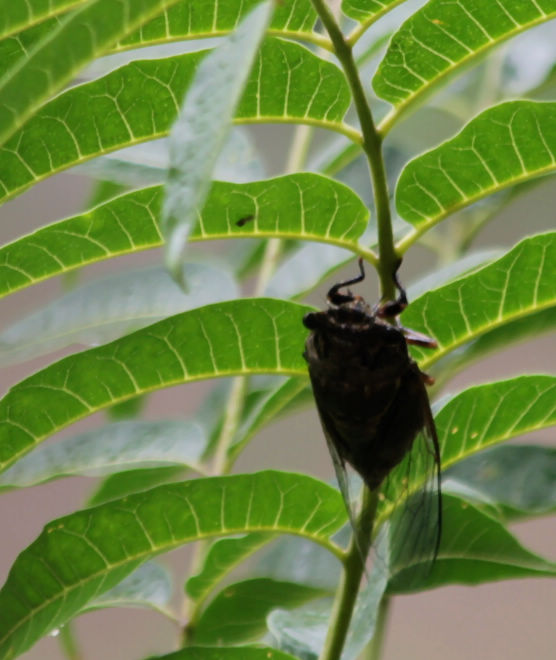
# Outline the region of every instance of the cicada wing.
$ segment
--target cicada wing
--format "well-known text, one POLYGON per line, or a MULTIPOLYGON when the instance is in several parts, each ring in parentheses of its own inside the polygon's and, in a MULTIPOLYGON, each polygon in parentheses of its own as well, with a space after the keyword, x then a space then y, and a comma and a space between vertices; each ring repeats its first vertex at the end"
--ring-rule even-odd
POLYGON ((356 512, 351 499, 348 475, 347 474, 346 465, 337 448, 338 439, 334 423, 331 417, 317 404, 319 416, 333 465, 340 490, 343 498, 350 523, 355 534, 357 528, 356 521, 356 512))
POLYGON ((382 490, 384 498, 381 504, 382 512, 390 514, 380 533, 378 555, 387 556, 389 576, 388 592, 408 592, 422 588, 426 583, 439 552, 442 531, 441 464, 439 443, 427 393, 423 383, 421 397, 425 422, 423 428, 415 439, 411 449, 400 464, 388 475, 382 490))

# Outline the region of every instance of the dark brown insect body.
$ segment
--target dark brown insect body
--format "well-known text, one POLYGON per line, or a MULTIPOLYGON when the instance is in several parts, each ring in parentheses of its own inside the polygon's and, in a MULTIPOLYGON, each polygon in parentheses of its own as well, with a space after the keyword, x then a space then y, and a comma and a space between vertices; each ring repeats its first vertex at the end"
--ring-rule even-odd
POLYGON ((395 275, 394 280, 400 292, 398 300, 371 309, 361 296, 355 296, 349 291, 340 294, 340 289, 363 280, 365 273, 360 259, 360 275, 352 280, 335 285, 328 293, 329 308, 325 311, 306 314, 303 324, 312 331, 307 339, 304 356, 308 364, 314 396, 328 445, 344 497, 348 498, 344 463, 349 463, 360 475, 370 489, 377 489, 393 468, 400 463, 412 446, 417 435, 422 432, 436 472, 437 532, 433 543, 435 556, 438 550, 440 527, 440 459, 438 441, 425 385, 434 381, 421 371, 408 352, 408 342, 427 347, 437 346, 433 339, 397 325, 393 325, 385 319, 396 317, 407 305, 407 298, 395 275))

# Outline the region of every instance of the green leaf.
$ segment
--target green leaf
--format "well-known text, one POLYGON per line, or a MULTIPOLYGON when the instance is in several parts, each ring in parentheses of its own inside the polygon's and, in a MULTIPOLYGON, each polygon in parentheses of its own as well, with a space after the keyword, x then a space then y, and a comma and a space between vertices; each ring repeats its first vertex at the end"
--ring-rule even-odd
POLYGON ((204 600, 218 582, 237 565, 271 540, 272 536, 267 534, 253 533, 241 537, 217 540, 209 548, 205 556, 203 564, 199 572, 188 579, 186 583, 186 592, 194 600, 204 600))
MULTIPOLYGON (((109 53, 181 40, 223 36, 234 29, 241 20, 260 0, 226 0, 226 3, 206 0, 189 0, 185 2, 177 2, 129 34, 118 43, 107 49, 109 53)), ((270 35, 297 38, 314 43, 329 50, 331 44, 327 38, 313 30, 317 15, 310 0, 288 0, 287 4, 277 4, 268 32, 270 35)), ((40 39, 56 30, 63 17, 58 16, 23 30, 12 38, 0 41, 0 59, 6 70, 12 67, 17 59, 24 58, 40 39)), ((8 0, 11 7, 19 5, 8 0)))
POLYGON ((307 537, 336 551, 328 536, 346 522, 345 509, 338 491, 317 480, 303 476, 269 471, 256 474, 193 480, 165 486, 73 514, 49 523, 38 539, 19 555, 0 594, 0 655, 7 660, 29 648, 40 636, 63 624, 95 597, 113 587, 146 560, 188 542, 216 536, 252 532, 292 533, 307 537))
POLYGON ((143 410, 148 399, 147 395, 139 395, 139 396, 128 399, 108 408, 106 412, 109 421, 120 421, 133 418, 138 417, 143 410))
POLYGON ((173 467, 151 468, 126 471, 111 475, 102 480, 99 486, 87 500, 87 506, 94 506, 132 494, 143 492, 155 486, 171 483, 185 479, 188 471, 182 467, 171 466, 173 467))
POLYGON ((556 511, 556 449, 539 446, 522 446, 511 445, 493 447, 456 463, 444 473, 444 477, 450 482, 454 480, 482 493, 503 511, 505 518, 510 520, 526 516, 547 514, 556 511))
POLYGON ((487 3, 482 0, 468 0, 464 3, 439 0, 430 0, 423 8, 413 14, 393 36, 386 54, 373 79, 373 87, 378 96, 392 103, 395 109, 382 121, 381 130, 386 131, 399 116, 438 85, 445 83, 447 78, 462 70, 507 39, 538 24, 556 17, 556 0, 516 2, 512 0, 499 0, 487 3))
POLYGON ((413 573, 418 567, 409 565, 403 570, 391 577, 388 587, 388 593, 406 593, 415 589, 432 588, 449 584, 461 584, 474 585, 498 580, 528 577, 556 577, 556 564, 547 561, 524 548, 499 521, 486 513, 473 503, 446 493, 443 497, 443 524, 441 545, 438 556, 426 581, 415 584, 413 573))
POLYGON ((556 377, 547 375, 524 375, 516 378, 469 388, 450 400, 435 417, 441 448, 443 468, 447 468, 466 457, 476 453, 482 449, 515 437, 556 424, 556 377))
POLYGON ((273 648, 261 647, 232 647, 228 648, 224 647, 212 648, 203 646, 198 648, 192 647, 188 648, 163 656, 151 656, 147 660, 298 660, 293 656, 279 651, 273 648))
POLYGON ((14 2, 11 0, 3 0, 0 7, 0 39, 33 25, 39 23, 60 13, 65 12, 76 7, 81 4, 85 4, 85 0, 50 0, 46 3, 42 0, 28 0, 24 2, 14 2))
MULTIPOLYGON (((112 0, 93 0, 79 7, 65 17, 58 28, 38 43, 26 57, 18 60, 13 69, 0 80, 0 144, 2 144, 29 119, 46 100, 60 90, 90 61, 103 54, 118 40, 163 9, 178 0, 121 0, 115 4, 112 0)), ((62 131, 72 133, 63 116, 54 113, 52 123, 58 123, 62 131)))
POLYGON ((342 0, 341 8, 344 14, 357 21, 366 22, 370 19, 376 20, 382 15, 406 0, 342 0))
POLYGON ((539 334, 553 331, 556 327, 556 307, 552 307, 516 320, 486 332, 470 343, 441 360, 437 368, 451 375, 455 372, 482 358, 486 354, 502 347, 506 348, 513 343, 534 337, 539 334))
POLYGON ((330 596, 332 592, 292 582, 282 582, 264 578, 255 578, 227 586, 214 598, 203 612, 195 626, 194 637, 196 643, 220 645, 230 645, 258 639, 266 632, 266 616, 271 610, 282 607, 289 608, 296 607, 308 601, 330 596))
POLYGON ((556 303, 556 231, 527 238, 520 242, 503 257, 468 275, 415 299, 402 316, 404 325, 426 333, 437 340, 439 347, 435 350, 412 348, 412 353, 418 360, 421 367, 425 369, 455 349, 485 334, 518 320, 554 307, 556 303))
POLYGON ((0 465, 3 470, 33 448, 44 438, 76 420, 117 402, 155 389, 208 378, 265 373, 293 375, 305 375, 306 367, 302 356, 304 331, 301 318, 308 308, 283 301, 268 299, 247 299, 207 306, 172 317, 103 346, 70 356, 38 372, 13 387, 0 402, 0 465), (28 410, 36 413, 29 417, 28 410))
POLYGON ((0 475, 0 488, 8 488, 32 486, 53 479, 71 475, 100 476, 122 471, 163 466, 178 466, 192 468, 199 472, 203 472, 200 462, 206 446, 206 438, 201 427, 193 422, 164 420, 152 422, 122 422, 110 424, 99 429, 63 439, 54 444, 39 447, 0 475))
POLYGON ((438 287, 465 275, 472 273, 497 258, 503 256, 504 251, 500 249, 484 249, 470 252, 433 271, 421 277, 407 287, 407 296, 410 301, 433 289, 438 287))
POLYGON ((143 564, 118 584, 89 602, 79 613, 106 608, 119 607, 147 608, 155 610, 172 619, 176 618, 169 608, 169 604, 172 592, 172 585, 171 576, 167 570, 159 564, 150 561, 143 564))
MULTIPOLYGON (((241 184, 214 181, 198 223, 193 230, 190 241, 200 241, 228 238, 267 237, 286 238, 299 238, 311 241, 324 241, 354 249, 367 223, 368 211, 359 198, 344 185, 316 174, 300 173, 267 180, 241 184)), ((0 248, 0 297, 45 279, 97 261, 160 246, 162 242, 159 226, 162 200, 162 186, 156 186, 125 194, 87 212, 52 224, 0 248)))
MULTIPOLYGON (((0 149, 0 187, 3 200, 14 196, 30 185, 55 173, 105 153, 166 135, 177 115, 179 104, 192 80, 196 67, 207 52, 196 52, 157 60, 137 60, 114 71, 95 81, 72 88, 48 103, 16 134, 0 149)), ((345 133, 357 140, 359 134, 342 121, 350 102, 348 86, 338 67, 317 57, 303 47, 291 42, 268 38, 264 42, 236 114, 236 121, 242 123, 282 122, 311 124, 345 133)))
MULTIPOLYGON (((3 64, 1 70, 3 74, 15 69, 19 59, 23 61, 40 40, 52 33, 58 29, 62 20, 60 16, 46 19, 23 30, 17 33, 0 40, 0 62, 3 64)), ((19 3, 13 3, 7 0, 12 6, 18 6, 19 3)))
POLYGON ((169 146, 170 161, 162 211, 162 228, 165 239, 165 261, 175 280, 181 285, 185 285, 181 265, 189 235, 206 198, 218 156, 222 150, 242 96, 275 4, 267 0, 260 3, 244 18, 236 30, 202 60, 188 89, 181 109, 170 133, 169 146))
MULTIPOLYGON (((435 417, 435 422, 439 441, 442 466, 443 470, 487 448, 523 434, 556 425, 556 377, 544 375, 523 376, 512 379, 471 387, 449 400, 435 417)), ((388 487, 393 496, 378 503, 377 526, 389 517, 397 506, 405 504, 399 500, 399 494, 407 490, 404 485, 410 467, 412 475, 412 485, 415 491, 424 483, 429 459, 420 452, 412 452, 389 474, 388 487)))
POLYGON ((432 150, 410 161, 400 176, 396 190, 396 204, 399 214, 415 228, 400 241, 399 247, 403 251, 422 234, 452 213, 488 195, 527 180, 556 171, 556 103, 514 101, 501 104, 483 112, 469 122, 458 135, 432 150))
MULTIPOLYGON (((335 587, 339 578, 341 566, 337 559, 322 547, 304 539, 290 536, 276 539, 273 535, 263 534, 249 534, 242 537, 218 540, 213 543, 207 552, 204 563, 199 573, 189 578, 186 584, 186 591, 190 597, 198 601, 204 600, 218 582, 241 562, 270 542, 272 546, 260 557, 252 570, 253 574, 282 581, 291 580, 322 589, 332 591, 335 587)), ((334 540, 339 543, 337 535, 334 540)))
MULTIPOLYGON (((228 0, 224 3, 213 0, 190 0, 186 2, 181 2, 169 8, 150 21, 144 24, 141 29, 129 35, 119 43, 118 49, 143 47, 155 43, 192 38, 196 39, 204 37, 222 36, 235 29, 243 18, 261 0, 228 0)), ((288 3, 277 3, 268 32, 272 34, 300 38, 324 45, 328 42, 312 30, 316 21, 316 13, 310 0, 288 0, 288 3)))
POLYGON ((158 266, 120 273, 77 287, 45 307, 7 327, 0 335, 0 365, 13 364, 78 343, 91 346, 102 344, 173 314, 200 307, 204 304, 233 299, 238 296, 238 287, 229 274, 212 266, 203 264, 191 264, 181 267, 190 286, 186 294, 176 285, 164 268, 158 266))

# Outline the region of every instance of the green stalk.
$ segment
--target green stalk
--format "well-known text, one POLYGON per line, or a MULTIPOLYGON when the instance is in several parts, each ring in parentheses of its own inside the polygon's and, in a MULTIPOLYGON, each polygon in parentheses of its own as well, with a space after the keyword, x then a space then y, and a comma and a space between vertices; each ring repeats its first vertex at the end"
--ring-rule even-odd
POLYGON ((372 491, 365 487, 364 490, 361 511, 357 521, 357 530, 353 535, 344 559, 344 568, 337 592, 330 619, 327 637, 319 660, 339 660, 345 643, 357 596, 361 579, 365 568, 361 555, 367 557, 372 537, 372 532, 378 500, 378 490, 372 491))
POLYGON ((64 655, 69 660, 79 660, 83 657, 79 648, 74 629, 73 621, 71 621, 60 628, 59 639, 64 655))
MULTIPOLYGON (((393 300, 396 292, 392 276, 399 264, 399 258, 395 250, 389 201, 389 194, 382 152, 382 138, 376 129, 371 110, 366 98, 352 50, 352 43, 347 41, 324 0, 311 0, 328 33, 351 90, 363 137, 362 147, 367 159, 373 188, 378 231, 379 261, 377 265, 383 299, 393 300)), ((344 561, 344 568, 330 619, 328 633, 320 660, 339 660, 345 643, 364 568, 360 553, 366 557, 371 543, 378 498, 378 489, 372 492, 365 488, 360 516, 344 561)), ((382 637, 381 631, 377 630, 378 638, 382 637)), ((380 648, 375 645, 377 653, 380 648)))
POLYGON ((334 47, 334 51, 342 67, 351 90, 363 137, 362 147, 367 158, 373 187, 378 230, 379 259, 378 270, 381 283, 381 291, 384 299, 391 300, 395 299, 395 288, 392 276, 400 262, 395 250, 389 202, 389 195, 382 153, 382 139, 376 129, 371 110, 367 101, 352 52, 352 46, 348 43, 324 0, 311 0, 327 31, 334 47))

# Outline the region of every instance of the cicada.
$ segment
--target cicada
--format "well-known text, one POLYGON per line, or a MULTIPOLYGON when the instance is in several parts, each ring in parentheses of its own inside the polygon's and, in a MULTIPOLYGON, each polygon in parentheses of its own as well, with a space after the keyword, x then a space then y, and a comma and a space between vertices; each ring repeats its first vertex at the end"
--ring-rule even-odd
MULTIPOLYGON (((408 343, 433 349, 437 345, 434 339, 401 326, 397 318, 409 302, 395 272, 393 276, 399 295, 396 300, 370 307, 361 296, 354 295, 346 287, 363 281, 366 276, 361 258, 358 277, 336 284, 327 292, 328 310, 306 314, 302 322, 311 332, 306 341, 304 356, 307 362, 316 405, 340 486, 353 524, 346 474, 346 463, 352 466, 372 491, 382 486, 393 469, 406 458, 408 473, 412 468, 409 453, 418 436, 423 455, 429 457, 433 472, 433 500, 430 492, 425 495, 413 494, 409 517, 399 526, 409 530, 413 526, 421 526, 423 512, 436 518, 427 525, 434 528, 433 537, 418 530, 410 531, 414 537, 423 536, 421 541, 407 540, 407 547, 428 544, 433 558, 438 554, 441 528, 440 473, 440 448, 426 388, 434 380, 422 371, 408 353, 408 343)), ((421 465, 421 476, 426 467, 421 465)))

